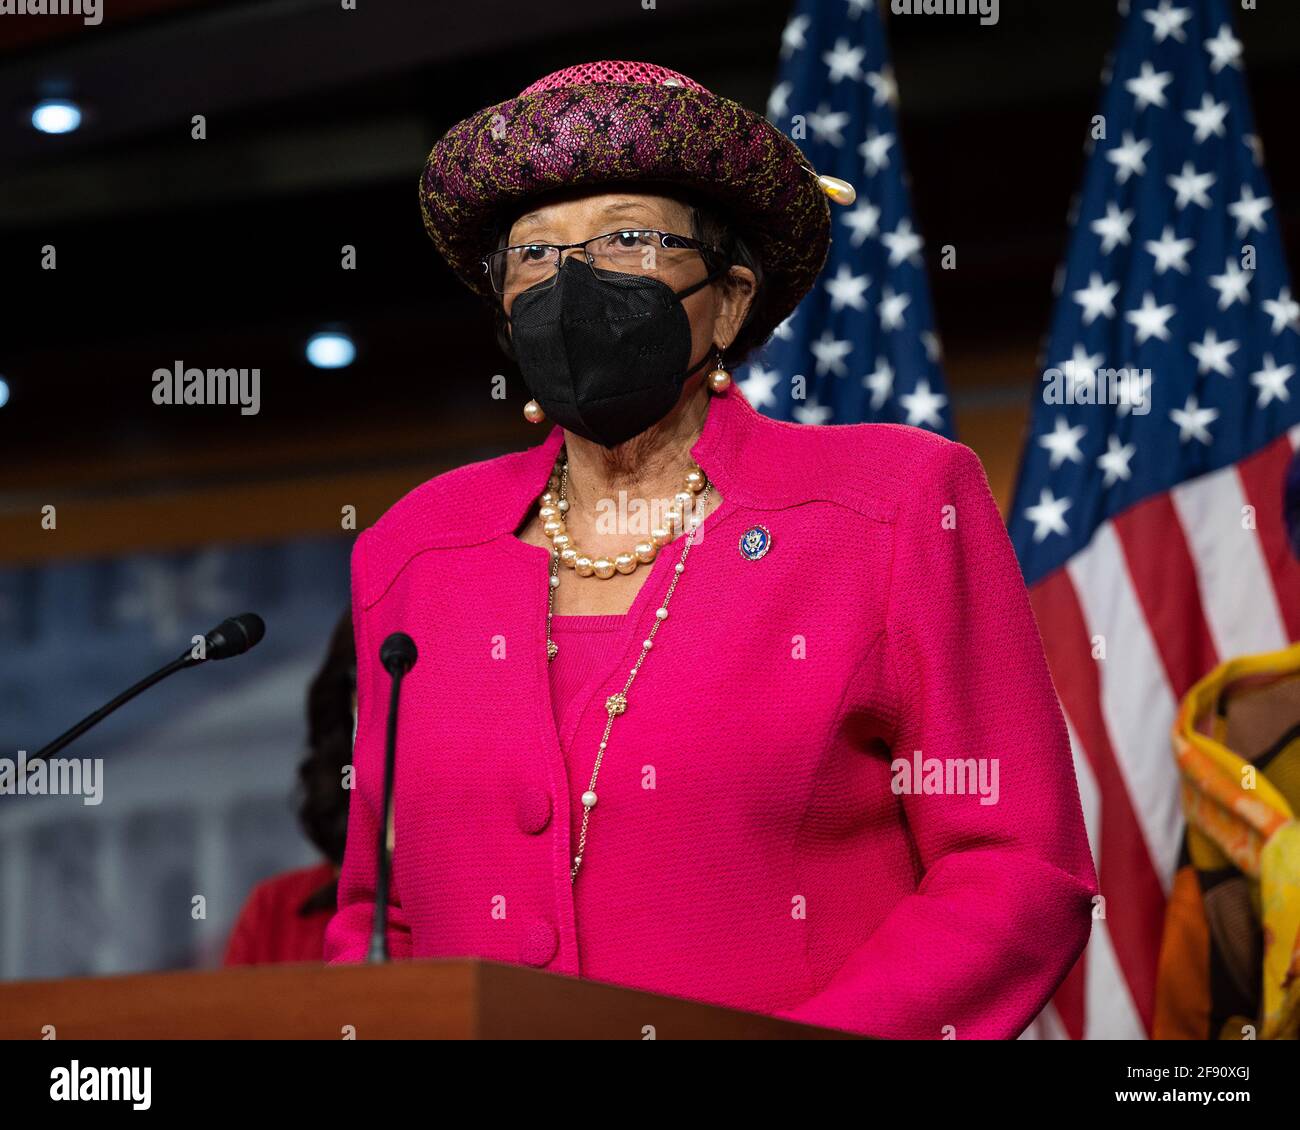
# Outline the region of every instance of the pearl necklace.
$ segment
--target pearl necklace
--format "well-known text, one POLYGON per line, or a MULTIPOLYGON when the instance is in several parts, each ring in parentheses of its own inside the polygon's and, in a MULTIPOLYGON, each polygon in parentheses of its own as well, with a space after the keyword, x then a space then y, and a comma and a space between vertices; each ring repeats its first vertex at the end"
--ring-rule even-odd
POLYGON ((708 478, 697 465, 692 464, 685 475, 683 487, 674 497, 672 506, 665 511, 662 525, 651 530, 648 539, 635 545, 631 551, 609 556, 592 557, 576 546, 568 532, 565 520, 569 507, 564 488, 567 477, 567 460, 561 464, 557 461, 558 473, 553 473, 546 492, 541 496, 539 514, 544 532, 549 538, 561 564, 583 577, 595 576, 603 580, 618 574, 631 574, 641 565, 653 562, 659 549, 671 542, 684 527, 686 514, 695 503, 695 496, 704 490, 708 478))
MULTIPOLYGON (((711 485, 698 467, 693 466, 687 480, 689 486, 691 473, 699 472, 699 511, 684 520, 688 530, 678 562, 660 607, 656 609, 654 622, 620 691, 608 697, 605 704, 607 717, 595 760, 588 789, 582 796, 583 814, 577 851, 571 863, 571 886, 575 881, 586 851, 590 816, 599 799, 595 790, 599 772, 615 719, 626 711, 629 703, 628 695, 634 681, 652 647, 660 627, 668 616, 669 605, 678 583, 685 570, 685 564, 707 506, 711 485)), ((546 643, 548 663, 559 651, 551 636, 555 591, 558 587, 562 550, 553 548, 548 590, 547 633, 546 643)), ((543 497, 543 503, 550 494, 561 513, 567 512, 567 461, 543 497)), ((693 503, 696 488, 691 487, 693 503)))

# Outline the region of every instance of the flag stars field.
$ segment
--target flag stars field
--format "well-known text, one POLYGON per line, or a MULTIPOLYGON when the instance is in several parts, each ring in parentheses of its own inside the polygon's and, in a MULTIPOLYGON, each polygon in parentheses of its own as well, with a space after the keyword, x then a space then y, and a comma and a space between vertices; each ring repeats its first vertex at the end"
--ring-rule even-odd
POLYGON ((1256 197, 1250 185, 1244 184, 1241 190, 1241 198, 1228 206, 1228 213, 1237 220, 1236 235, 1240 238, 1244 238, 1252 231, 1264 232, 1267 227, 1263 217, 1265 212, 1273 205, 1269 197, 1256 197))
POLYGON ((1116 435, 1110 435, 1107 440, 1107 451, 1099 456, 1096 461, 1099 469, 1103 471, 1103 487, 1108 488, 1121 480, 1131 479, 1130 461, 1136 452, 1136 445, 1123 443, 1116 435))
POLYGON ((886 64, 879 71, 868 74, 866 80, 873 92, 873 100, 876 105, 896 106, 898 101, 898 90, 891 66, 886 64))
POLYGON ((1084 457, 1078 443, 1086 434, 1086 428, 1081 425, 1071 426, 1064 416, 1057 416, 1054 431, 1039 437, 1038 443, 1049 452, 1051 469, 1055 470, 1066 461, 1082 464, 1084 457))
POLYGON ((896 267, 907 261, 919 266, 922 261, 919 253, 924 244, 922 238, 912 231, 911 220, 902 218, 893 232, 886 233, 881 236, 881 241, 889 249, 889 266, 896 267))
POLYGON ((1038 503, 1025 509, 1024 514, 1034 526, 1033 536, 1034 542, 1042 542, 1050 534, 1066 535, 1070 530, 1063 516, 1072 504, 1068 498, 1056 498, 1048 487, 1041 490, 1038 503))
POLYGON ((1119 245, 1127 245, 1131 239, 1129 229, 1136 213, 1130 210, 1122 210, 1114 203, 1108 203, 1105 216, 1092 221, 1091 229, 1101 238, 1101 254, 1108 255, 1119 245))
POLYGON ((1215 330, 1209 327, 1200 343, 1190 342, 1189 349, 1197 361, 1197 371, 1202 374, 1214 372, 1230 378, 1233 374, 1233 369, 1227 358, 1239 348, 1239 342, 1231 340, 1219 342, 1215 330))
POLYGON ((1242 45, 1233 35, 1229 26, 1224 23, 1214 38, 1205 41, 1204 46, 1211 58, 1210 69, 1213 74, 1217 74, 1226 67, 1240 68, 1242 45))
POLYGON ((847 375, 847 367, 843 360, 852 352, 853 346, 850 341, 835 338, 832 332, 828 327, 819 339, 809 345, 816 362, 816 371, 819 376, 831 372, 837 376, 847 375))
POLYGON ((807 123, 815 141, 831 145, 837 148, 843 145, 844 141, 843 131, 850 121, 850 115, 843 112, 832 111, 828 103, 822 102, 815 112, 807 115, 807 123))
POLYGON ((1251 279, 1251 273, 1244 270, 1230 257, 1226 262, 1224 272, 1210 277, 1209 285, 1218 292, 1218 309, 1225 310, 1238 301, 1244 304, 1248 301, 1248 289, 1251 279))
POLYGON ((851 44, 845 37, 838 38, 833 49, 824 53, 822 57, 828 69, 828 81, 833 84, 838 83, 846 79, 851 80, 861 79, 863 74, 862 65, 866 55, 865 49, 851 44))
POLYGON ((1075 342, 1070 359, 1062 362, 1058 367, 1070 378, 1079 381, 1087 380, 1090 384, 1095 378, 1095 370, 1101 366, 1104 359, 1102 354, 1089 354, 1082 342, 1075 342))
POLYGON ((1208 210, 1211 206, 1211 200, 1208 190, 1216 181, 1215 173, 1199 173, 1191 161, 1186 161, 1183 166, 1181 174, 1171 174, 1166 180, 1175 193, 1175 207, 1181 211, 1192 204, 1208 210))
POLYGON ((769 95, 766 107, 766 117, 773 122, 783 122, 790 116, 789 97, 793 88, 793 84, 786 82, 779 82, 773 88, 769 95))
POLYGON ((895 138, 893 134, 882 134, 873 129, 869 129, 865 141, 859 145, 858 150, 863 159, 865 171, 870 175, 874 176, 889 165, 889 149, 894 144, 895 138))
POLYGON ((1300 304, 1293 299, 1289 287, 1282 287, 1276 299, 1264 300, 1261 304, 1263 310, 1272 320, 1271 331, 1275 336, 1289 329, 1298 332, 1297 323, 1300 319, 1300 304))
POLYGON ((1178 42, 1186 42, 1187 36, 1183 29, 1184 25, 1191 17, 1191 10, 1187 8, 1175 8, 1171 0, 1163 0, 1157 9, 1143 12, 1143 19, 1153 25, 1154 42, 1159 43, 1171 37, 1178 42))
POLYGON ((749 402, 757 409, 761 411, 776 404, 775 389, 780 378, 774 370, 765 369, 760 365, 754 364, 749 367, 747 377, 740 382, 741 391, 749 402))
POLYGON ((904 313, 911 301, 908 294, 896 294, 890 286, 884 286, 879 307, 879 314, 881 325, 884 330, 893 330, 901 328, 904 324, 904 313))
POLYGON ((1129 387, 1125 395, 1121 397, 1116 407, 1119 416, 1124 417, 1130 414, 1137 405, 1149 403, 1154 376, 1149 372, 1139 370, 1133 364, 1129 363, 1122 367, 1127 369, 1131 375, 1129 387))
POLYGON ((848 263, 841 263, 833 277, 825 281, 823 285, 831 300, 831 311, 843 309, 847 307, 857 310, 865 310, 867 306, 865 295, 871 280, 867 275, 855 275, 848 263))
POLYGON ((1211 94, 1207 93, 1202 96, 1202 102, 1199 108, 1186 111, 1183 117, 1194 126, 1194 139, 1198 144, 1203 143, 1213 136, 1222 137, 1227 133, 1224 124, 1228 111, 1228 104, 1216 102, 1211 94))
POLYGON ((1116 183, 1123 186, 1132 175, 1143 176, 1146 171, 1144 158, 1151 148, 1151 142, 1136 138, 1131 131, 1125 130, 1122 135, 1122 143, 1108 152, 1106 158, 1116 166, 1116 183))
POLYGON ((1207 426, 1219 417, 1218 409, 1201 407, 1195 394, 1189 396, 1183 408, 1171 410, 1169 416, 1179 428, 1179 441, 1185 443, 1193 439, 1207 445, 1213 441, 1207 426))
POLYGON ((894 380, 894 370, 885 357, 879 357, 874 371, 863 378, 863 384, 872 393, 870 402, 872 410, 879 410, 884 404, 892 393, 894 380))
POLYGON ((1274 400, 1289 401, 1287 382, 1295 373, 1295 366, 1290 364, 1277 365, 1272 354, 1264 354, 1264 367, 1250 376, 1251 383, 1259 389, 1257 405, 1264 408, 1274 400))
POLYGON ((899 401, 907 415, 907 423, 913 426, 924 426, 938 429, 942 424, 941 409, 947 405, 948 400, 946 396, 931 390, 928 380, 923 379, 918 381, 914 392, 899 395, 899 401))
POLYGON ((1164 90, 1174 78, 1170 72, 1156 72, 1151 62, 1144 62, 1141 67, 1140 74, 1126 82, 1126 87, 1133 96, 1136 110, 1140 112, 1152 106, 1163 108, 1168 105, 1164 90))
POLYGON ((858 195, 852 206, 831 205, 831 243, 820 282, 757 355, 736 373, 738 386, 756 408, 771 416, 813 424, 877 421, 907 424, 952 435, 952 422, 926 275, 925 241, 912 216, 896 110, 899 90, 889 57, 880 4, 867 0, 796 0, 782 36, 781 70, 766 102, 769 118, 792 138, 818 173, 848 180, 858 195))
POLYGON ((867 238, 877 235, 880 209, 868 200, 860 200, 855 207, 841 218, 843 225, 850 230, 850 245, 855 248, 861 247, 867 238))
POLYGON ((781 39, 781 56, 784 60, 790 58, 795 52, 806 48, 806 35, 812 22, 811 16, 799 14, 792 17, 785 26, 781 39))
POLYGON ((1141 345, 1153 337, 1163 341, 1169 340, 1170 334, 1167 323, 1177 313, 1173 304, 1158 305, 1152 292, 1148 291, 1144 294, 1141 307, 1126 313, 1125 319, 1135 327, 1135 339, 1137 344, 1141 345))
POLYGON ((1093 271, 1090 275, 1088 287, 1074 291, 1074 299, 1083 307, 1082 318, 1084 326, 1091 324, 1098 317, 1112 318, 1115 314, 1114 299, 1119 292, 1120 288, 1118 283, 1105 281, 1099 272, 1093 271))
POLYGON ((1166 224, 1163 229, 1160 240, 1146 240, 1143 246, 1155 259, 1154 268, 1157 274, 1162 274, 1171 269, 1186 275, 1190 269, 1187 262, 1187 255, 1195 248, 1195 241, 1190 238, 1179 239, 1175 235, 1173 226, 1166 224))
POLYGON ((794 413, 795 420, 800 423, 816 425, 830 424, 833 413, 830 407, 819 404, 815 398, 809 398, 805 403, 795 406, 794 413))

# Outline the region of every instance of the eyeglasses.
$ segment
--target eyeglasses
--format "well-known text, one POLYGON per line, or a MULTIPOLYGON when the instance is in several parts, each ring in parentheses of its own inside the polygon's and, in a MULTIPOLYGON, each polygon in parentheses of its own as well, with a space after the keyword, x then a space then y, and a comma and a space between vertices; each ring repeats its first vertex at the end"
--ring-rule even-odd
POLYGON ((624 273, 662 277, 675 277, 698 256, 709 266, 709 257, 721 257, 722 252, 690 237, 654 230, 636 229, 608 233, 577 243, 563 245, 540 243, 511 246, 492 252, 482 260, 482 267, 497 295, 512 296, 530 288, 544 289, 555 282, 564 252, 580 248, 589 267, 624 273))

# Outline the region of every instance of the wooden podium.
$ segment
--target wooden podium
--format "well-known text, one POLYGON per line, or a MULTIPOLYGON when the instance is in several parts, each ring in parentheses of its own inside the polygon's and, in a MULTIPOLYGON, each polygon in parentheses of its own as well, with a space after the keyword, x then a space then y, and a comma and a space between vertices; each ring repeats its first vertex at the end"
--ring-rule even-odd
POLYGON ((0 984, 0 1039, 40 1040, 50 1025, 59 1039, 375 1039, 646 1039, 652 1030, 655 1039, 853 1039, 851 1034, 504 964, 459 960, 399 961, 385 966, 287 965, 0 984))

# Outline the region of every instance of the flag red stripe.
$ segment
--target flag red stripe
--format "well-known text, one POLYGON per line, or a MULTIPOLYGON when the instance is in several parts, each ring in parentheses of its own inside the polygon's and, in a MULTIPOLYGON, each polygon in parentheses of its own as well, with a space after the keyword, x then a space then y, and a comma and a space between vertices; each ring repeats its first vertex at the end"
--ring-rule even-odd
POLYGON ((1109 737, 1102 706, 1100 680, 1090 645, 1090 633, 1070 575, 1061 567, 1033 586, 1030 595, 1058 696, 1093 771, 1100 798, 1100 832, 1094 848, 1110 937, 1122 972, 1145 1030, 1150 1033, 1153 1020, 1157 962, 1163 931, 1165 896, 1109 737))
POLYGON ((1080 1040, 1085 1036, 1085 983, 1087 960, 1086 949, 1071 969, 1053 997, 1053 1003, 1064 1028, 1071 1039, 1080 1040))
POLYGON ((1237 470, 1247 501, 1254 507, 1260 544, 1281 612, 1288 641, 1300 640, 1300 565, 1290 552, 1283 512, 1284 482, 1289 463, 1294 453, 1289 437, 1285 435, 1238 463, 1237 470))
MULTIPOLYGON (((1133 506, 1113 520, 1133 587, 1175 698, 1180 700, 1195 682, 1219 664, 1217 652, 1201 602, 1194 560, 1171 496, 1166 491, 1133 506)), ((1172 756, 1169 750, 1152 751, 1154 756, 1172 756)))

